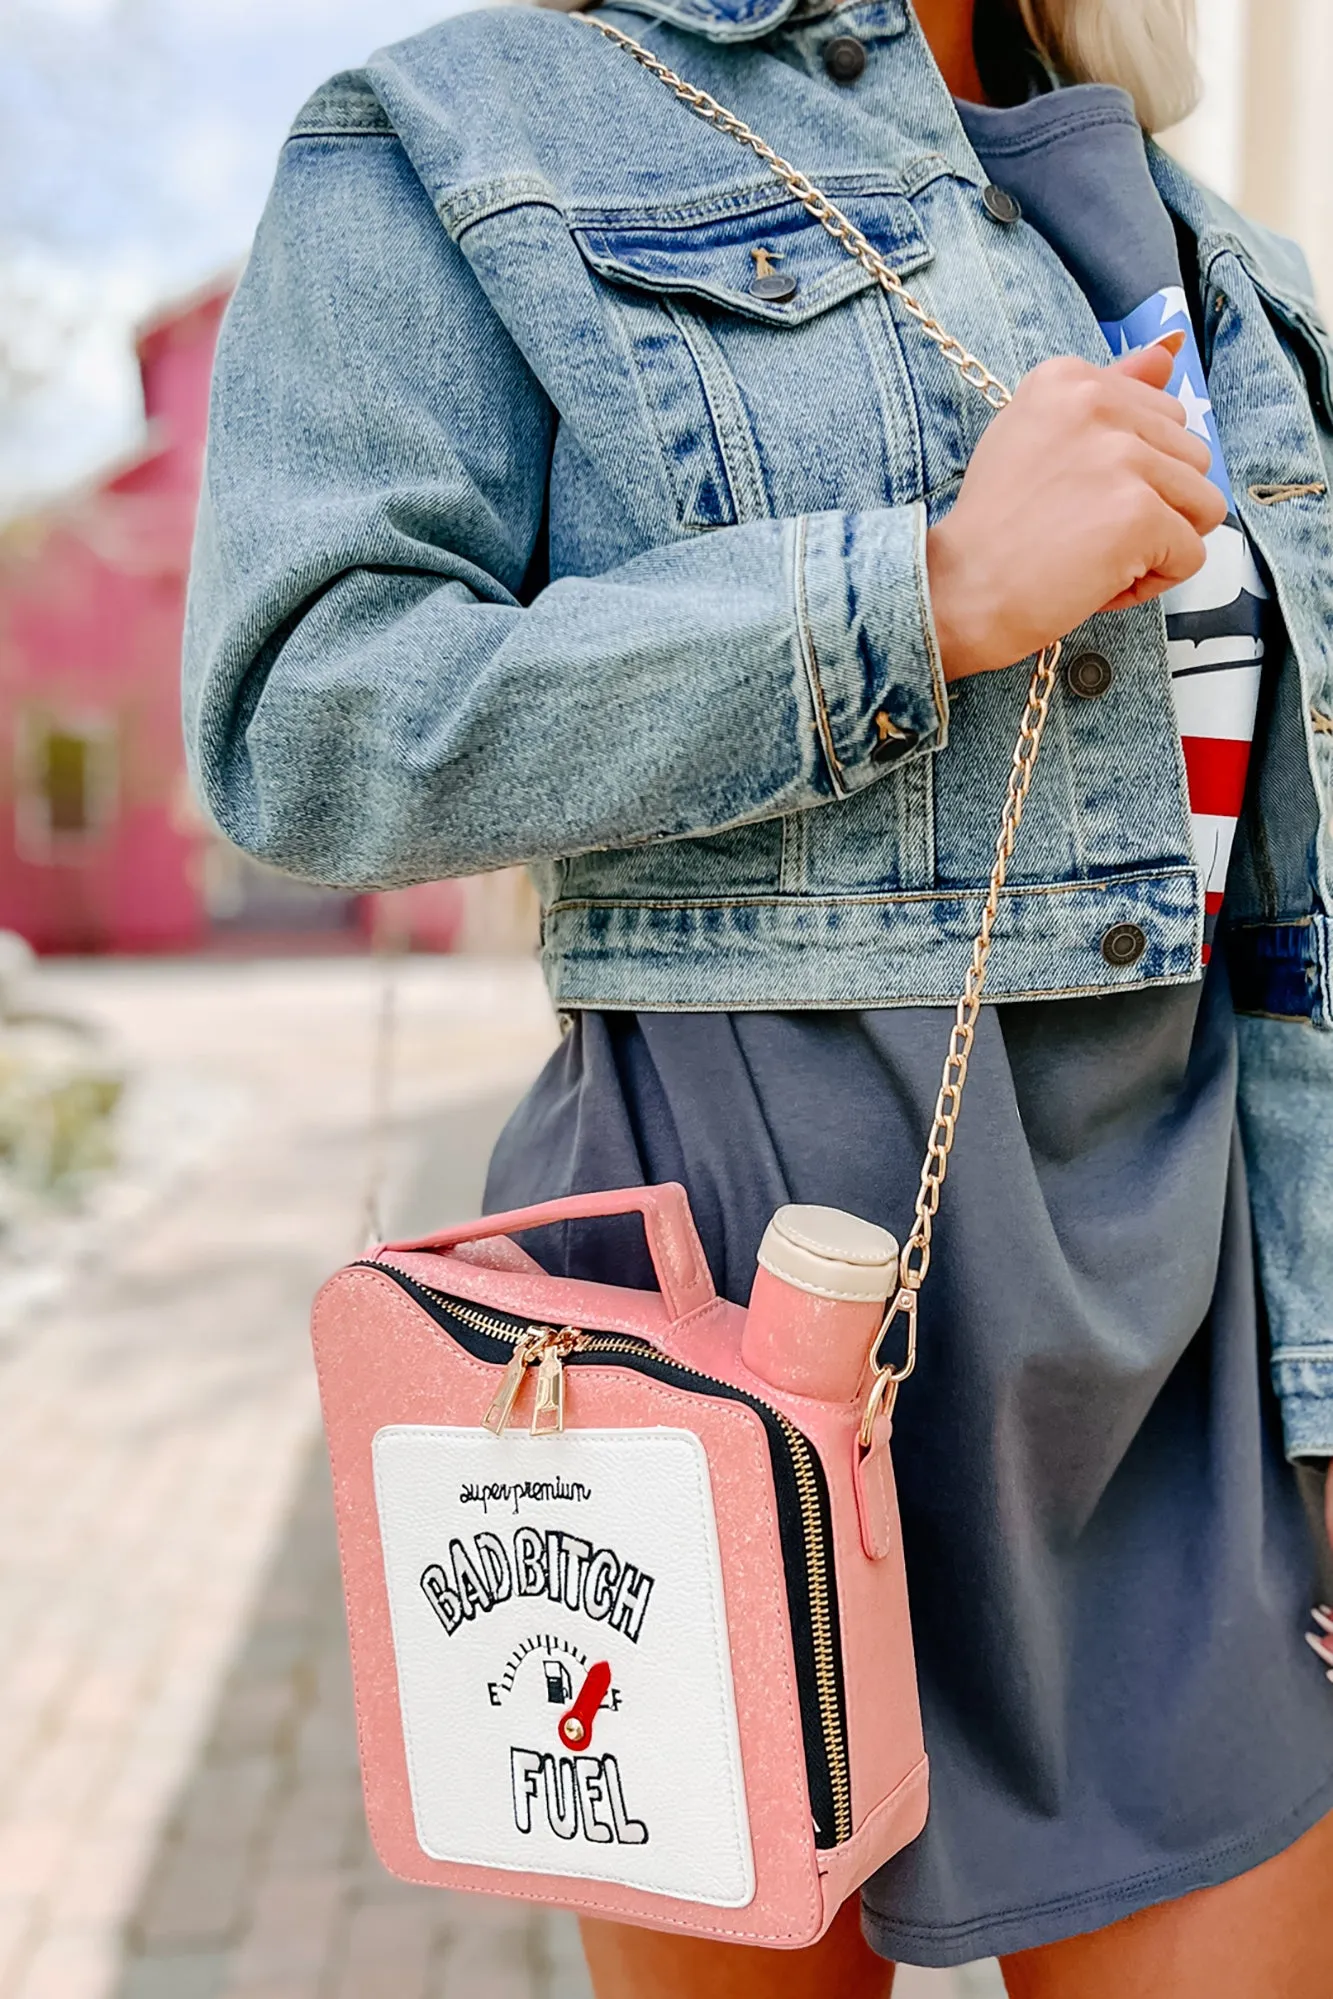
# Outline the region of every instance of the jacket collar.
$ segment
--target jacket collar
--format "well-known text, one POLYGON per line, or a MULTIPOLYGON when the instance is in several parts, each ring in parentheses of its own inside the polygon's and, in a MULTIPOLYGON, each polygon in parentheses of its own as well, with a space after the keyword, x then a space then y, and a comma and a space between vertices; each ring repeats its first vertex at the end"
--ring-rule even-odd
POLYGON ((717 42, 739 42, 758 39, 773 32, 797 10, 801 0, 613 0, 616 6, 700 35, 717 42))
POLYGON ((1169 210, 1185 224, 1199 240, 1201 260, 1205 266, 1221 251, 1234 251, 1261 289, 1317 321, 1320 315, 1308 264, 1299 246, 1240 213, 1196 179, 1162 147, 1150 143, 1149 158, 1157 188, 1169 210))

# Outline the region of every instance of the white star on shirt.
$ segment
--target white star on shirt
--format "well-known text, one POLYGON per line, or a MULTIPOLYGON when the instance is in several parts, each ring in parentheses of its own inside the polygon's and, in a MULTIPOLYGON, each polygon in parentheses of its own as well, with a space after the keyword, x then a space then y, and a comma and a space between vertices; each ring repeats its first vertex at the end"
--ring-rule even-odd
POLYGON ((1120 354, 1122 358, 1141 351, 1130 343, 1127 332, 1122 324, 1120 339, 1120 354))
POLYGON ((1189 304, 1187 295, 1184 289, 1178 286, 1165 287, 1161 293, 1163 309, 1160 324, 1164 326, 1173 318, 1189 318, 1189 304))
POLYGON ((1185 411, 1188 430, 1211 443, 1211 436, 1204 418, 1213 409, 1207 395, 1200 395, 1187 375, 1184 379, 1178 392, 1178 398, 1185 411))

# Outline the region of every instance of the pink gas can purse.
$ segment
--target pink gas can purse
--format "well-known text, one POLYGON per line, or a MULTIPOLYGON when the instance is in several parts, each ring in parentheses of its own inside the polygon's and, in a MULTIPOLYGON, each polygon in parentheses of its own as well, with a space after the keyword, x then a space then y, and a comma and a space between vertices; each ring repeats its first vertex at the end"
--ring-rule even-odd
POLYGON ((560 1201, 380 1251, 332 1279, 316 1306, 315 1345, 335 1482, 368 1813, 380 1858, 404 1879, 558 1902, 588 1913, 754 1943, 801 1945, 819 1936, 846 1895, 925 1823, 927 1780, 885 1415, 862 1448, 863 1374, 898 1274, 898 1246, 885 1231, 827 1209, 782 1209, 766 1235, 748 1312, 717 1298, 682 1188, 671 1185, 560 1201), (551 1222, 640 1211, 660 1288, 655 1294, 549 1277, 506 1236, 551 1222))
MULTIPOLYGON (((316 1300, 313 1339, 332 1465, 368 1820, 382 1862, 407 1881, 553 1903, 594 1916, 756 1945, 804 1947, 824 1933, 842 1902, 923 1828, 928 1790, 890 1446, 895 1401, 915 1361, 918 1300, 959 1111, 999 903, 1055 686, 1060 647, 1038 657, 1008 781, 992 875, 958 1008, 906 1249, 880 1228, 827 1208, 782 1208, 765 1233, 748 1308, 718 1299, 682 1187, 670 1185, 570 1198, 374 1250, 333 1277, 316 1300), (548 1223, 641 1213, 659 1288, 653 1292, 551 1277, 512 1238, 548 1223)), ((937 324, 836 206, 736 119, 621 32, 588 20, 718 130, 751 148, 995 409, 1009 401, 1005 387, 937 324)))

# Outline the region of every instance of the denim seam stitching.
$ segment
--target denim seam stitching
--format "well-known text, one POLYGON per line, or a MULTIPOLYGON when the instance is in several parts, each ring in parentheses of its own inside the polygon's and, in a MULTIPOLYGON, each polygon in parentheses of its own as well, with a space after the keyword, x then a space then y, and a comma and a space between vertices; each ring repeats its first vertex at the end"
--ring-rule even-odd
POLYGON ((875 286, 876 281, 865 270, 842 259, 827 271, 808 280, 800 304, 789 309, 749 297, 740 285, 729 285, 701 273, 693 276, 683 269, 657 275, 626 260, 593 249, 584 238, 596 232, 573 231, 575 243, 588 266, 607 282, 617 280, 653 295, 685 295, 738 314, 778 330, 801 327, 875 286))
POLYGON ((732 522, 771 517, 756 440, 747 422, 739 386, 707 324, 690 306, 667 296, 661 302, 661 308, 673 322, 694 367, 712 426, 723 482, 732 511, 732 522), (724 408, 721 399, 728 392, 729 408, 724 408), (744 487, 744 502, 739 488, 744 487))
MULTIPOLYGON (((633 225, 688 228, 698 224, 800 205, 768 175, 738 184, 720 184, 688 201, 589 206, 573 202, 568 207, 571 226, 588 230, 611 229, 633 225)), ((827 191, 846 200, 888 198, 910 203, 904 183, 876 171, 854 174, 825 174, 822 183, 827 191)), ((925 155, 915 165, 922 170, 929 161, 948 167, 942 155, 925 155)))
POLYGON ((311 139, 370 140, 390 141, 401 144, 399 134, 391 124, 353 124, 312 123, 294 125, 285 136, 282 148, 311 139))
MULTIPOLYGON (((639 360, 633 328, 627 321, 622 302, 613 295, 606 298, 608 312, 623 336, 625 370, 630 380, 648 436, 655 445, 661 479, 675 516, 681 526, 708 530, 716 525, 687 510, 687 498, 668 439, 663 432, 656 405, 651 395, 647 372, 639 360)), ((733 525, 736 519, 735 503, 706 386, 701 381, 700 390, 711 427, 730 517, 723 525, 733 525)), ((675 327, 695 369, 698 373, 692 350, 675 327)))
MULTIPOLYGON (((867 906, 872 907, 906 904, 926 906, 941 902, 979 902, 986 892, 983 884, 968 889, 930 889, 884 893, 861 892, 798 898, 769 895, 746 894, 709 897, 631 898, 576 898, 551 905, 551 911, 609 909, 707 910, 712 909, 867 906)), ((1195 881, 1197 870, 1192 867, 1171 867, 1088 881, 1041 884, 1009 883, 1003 891, 1005 898, 1082 894, 1110 894, 1120 887, 1195 881)))
MULTIPOLYGON (((856 1013, 930 1007, 954 1007, 957 987, 954 983, 935 991, 916 994, 866 992, 849 997, 817 996, 811 999, 794 1001, 789 990, 775 995, 716 1001, 685 1002, 653 998, 636 1003, 621 991, 603 998, 575 998, 559 987, 560 970, 575 961, 567 950, 558 954, 553 946, 543 962, 554 966, 555 1004, 565 1011, 648 1011, 671 1014, 781 1012, 856 1013)), ((1005 989, 987 1004, 1105 997, 1109 992, 1175 989, 1198 981, 1197 959, 1191 951, 1189 968, 1136 979, 1130 977, 1072 986, 1005 989)))
POLYGON ((927 522, 924 507, 918 506, 913 563, 919 625, 926 650, 932 697, 936 712, 935 749, 946 747, 948 740, 949 707, 946 682, 934 628, 933 604, 929 592, 927 547, 927 522))
POLYGON ((848 795, 843 783, 843 767, 836 753, 821 678, 818 653, 810 621, 807 597, 806 566, 808 542, 808 516, 800 516, 793 541, 794 557, 794 588, 797 616, 797 628, 803 665, 815 713, 817 730, 835 793, 841 799, 848 795))

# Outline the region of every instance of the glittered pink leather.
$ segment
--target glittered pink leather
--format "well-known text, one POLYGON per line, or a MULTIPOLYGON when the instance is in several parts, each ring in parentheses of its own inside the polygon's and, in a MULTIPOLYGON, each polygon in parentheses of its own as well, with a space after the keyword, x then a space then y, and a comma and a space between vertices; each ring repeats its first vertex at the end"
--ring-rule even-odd
POLYGON ((898 1533, 898 1515, 891 1455, 891 1424, 883 1416, 876 1425, 869 1449, 857 1453, 854 1471, 854 1481, 863 1550, 872 1561, 881 1561, 893 1553, 898 1533))
POLYGON ((783 1387, 802 1396, 844 1401, 854 1398, 866 1369, 870 1349, 883 1319, 883 1304, 872 1300, 859 1303, 823 1298, 798 1291, 761 1266, 756 1273, 743 1333, 742 1357, 749 1368, 773 1387, 783 1387))
POLYGON ((880 1554, 866 1552, 856 1492, 858 1405, 789 1394, 749 1371, 740 1358, 746 1313, 716 1297, 682 1188, 658 1187, 563 1201, 380 1250, 376 1257, 434 1290, 527 1319, 637 1334, 683 1362, 749 1391, 785 1414, 817 1448, 826 1470, 833 1523, 852 1790, 853 1837, 835 1849, 819 1850, 813 1836, 791 1636, 768 1446, 762 1421, 745 1404, 688 1392, 619 1366, 581 1362, 567 1373, 566 1422, 571 1429, 690 1429, 705 1447, 716 1520, 757 1891, 744 1909, 717 1908, 596 1881, 436 1862, 418 1844, 412 1808, 372 1462, 372 1439, 390 1425, 480 1425, 501 1370, 470 1355, 386 1274, 352 1265, 328 1281, 315 1304, 313 1340, 333 1472, 367 1814, 377 1851, 390 1872, 414 1882, 551 1903, 609 1919, 769 1946, 798 1947, 817 1940, 849 1893, 920 1831, 926 1815, 926 1770, 891 1466, 875 1464, 880 1554), (556 1219, 642 1212, 662 1293, 550 1278, 503 1237, 556 1219))

